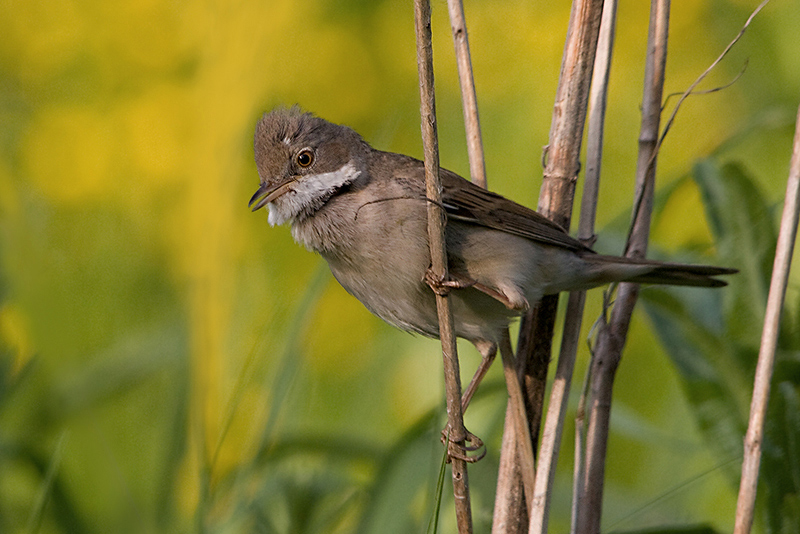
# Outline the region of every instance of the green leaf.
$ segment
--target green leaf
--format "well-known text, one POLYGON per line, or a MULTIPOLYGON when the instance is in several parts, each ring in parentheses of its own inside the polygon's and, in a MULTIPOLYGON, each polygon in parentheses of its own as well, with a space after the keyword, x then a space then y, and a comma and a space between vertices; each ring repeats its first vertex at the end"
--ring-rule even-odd
POLYGON ((695 166, 693 176, 699 187, 704 204, 709 225, 719 249, 719 256, 727 266, 738 268, 741 272, 730 279, 730 287, 724 291, 728 298, 727 309, 729 331, 731 335, 754 345, 758 344, 767 296, 777 238, 772 211, 751 178, 736 164, 730 163, 720 166, 714 160, 702 160, 695 166))
MULTIPOLYGON (((420 493, 431 496, 435 489, 431 487, 432 476, 437 470, 440 448, 434 434, 441 410, 435 409, 429 411, 417 420, 387 451, 371 486, 366 492, 368 499, 357 532, 361 534, 383 533, 382 534, 420 532, 423 518, 417 524, 412 514, 412 504, 420 493)), ((430 498, 425 498, 423 502, 430 502, 430 498)))
POLYGON ((440 465, 439 474, 437 480, 433 510, 431 514, 427 530, 427 534, 437 534, 443 491, 447 460, 447 449, 449 445, 449 432, 448 434, 442 456, 442 461, 440 465))
MULTIPOLYGON (((710 447, 728 455, 740 455, 753 384, 753 378, 777 238, 771 209, 750 177, 736 164, 719 165, 710 159, 696 164, 694 177, 700 188, 710 227, 718 245, 721 264, 739 268, 741 272, 730 278, 730 286, 719 292, 724 298, 702 291, 686 292, 656 289, 642 293, 646 309, 652 320, 653 326, 677 369, 696 419, 710 447)), ((770 532, 781 533, 800 532, 800 358, 798 354, 799 338, 793 314, 785 311, 782 320, 763 445, 758 506, 760 515, 765 518, 770 532)), ((732 472, 732 483, 738 484, 738 473, 732 472)))
POLYGON ((747 378, 738 367, 731 365, 731 348, 720 331, 714 331, 705 326, 703 319, 695 314, 696 310, 666 290, 651 290, 642 293, 642 303, 652 322, 653 328, 674 364, 682 380, 682 385, 701 431, 707 441, 721 457, 726 458, 741 454, 741 441, 746 425, 746 416, 749 399, 746 386, 747 378))
POLYGON ((772 532, 800 532, 800 386, 797 382, 783 381, 775 384, 770 400, 763 447, 761 479, 763 483, 759 489, 764 493, 767 511, 767 521, 772 532))

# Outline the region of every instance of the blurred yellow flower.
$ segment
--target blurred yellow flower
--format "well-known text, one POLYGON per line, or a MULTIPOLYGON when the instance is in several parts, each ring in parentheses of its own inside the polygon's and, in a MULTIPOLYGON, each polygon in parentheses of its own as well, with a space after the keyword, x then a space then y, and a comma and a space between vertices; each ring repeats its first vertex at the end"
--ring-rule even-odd
POLYGON ((21 148, 26 173, 30 181, 46 199, 56 203, 80 203, 98 198, 114 188, 114 180, 109 179, 114 165, 113 158, 118 147, 117 128, 112 119, 89 106, 43 107, 36 112, 21 148))
POLYGON ((182 166, 188 157, 190 126, 186 116, 188 113, 185 101, 185 89, 169 84, 159 84, 135 99, 121 104, 120 114, 125 136, 124 143, 132 164, 149 186, 157 189, 177 180, 184 179, 186 171, 182 166))
POLYGON ((13 304, 0 305, 0 346, 7 347, 13 358, 12 372, 18 372, 30 359, 33 356, 34 350, 30 334, 30 330, 28 320, 23 311, 13 304))

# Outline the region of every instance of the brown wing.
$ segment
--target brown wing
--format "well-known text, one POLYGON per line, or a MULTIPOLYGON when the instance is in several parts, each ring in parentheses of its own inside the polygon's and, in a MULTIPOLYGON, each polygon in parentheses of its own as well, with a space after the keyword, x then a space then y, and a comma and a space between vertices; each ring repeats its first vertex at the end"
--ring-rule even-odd
POLYGON ((537 212, 480 187, 452 172, 442 168, 440 174, 443 186, 442 201, 449 218, 480 225, 547 244, 575 251, 590 252, 589 248, 570 236, 564 229, 537 212))

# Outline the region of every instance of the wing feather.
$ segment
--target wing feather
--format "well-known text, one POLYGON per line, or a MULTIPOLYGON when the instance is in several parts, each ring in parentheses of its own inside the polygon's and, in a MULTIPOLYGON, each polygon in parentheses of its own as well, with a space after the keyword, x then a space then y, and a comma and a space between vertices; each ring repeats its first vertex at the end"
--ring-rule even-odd
POLYGON ((535 211, 478 186, 450 171, 441 168, 441 177, 443 186, 442 201, 449 218, 483 226, 543 243, 575 251, 590 252, 589 248, 570 236, 562 227, 535 211))

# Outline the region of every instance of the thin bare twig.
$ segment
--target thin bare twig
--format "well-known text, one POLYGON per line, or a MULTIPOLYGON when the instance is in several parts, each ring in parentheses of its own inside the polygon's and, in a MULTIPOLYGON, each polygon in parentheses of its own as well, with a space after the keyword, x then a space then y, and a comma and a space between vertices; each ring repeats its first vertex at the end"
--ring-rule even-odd
MULTIPOLYGON (((580 534, 595 534, 600 532, 605 461, 608 436, 613 382, 620 360, 634 306, 638 296, 638 284, 620 284, 619 293, 612 314, 610 323, 601 329, 598 338, 597 349, 592 362, 592 378, 589 420, 586 443, 586 470, 576 531, 580 534)), ((640 209, 635 210, 631 235, 626 252, 627 257, 643 258, 646 253, 653 199, 657 145, 666 59, 670 5, 669 0, 652 0, 651 7, 640 136, 636 179, 637 197, 641 198, 640 209)))
POLYGON ((483 148, 477 104, 477 100, 466 25, 462 0, 448 0, 448 7, 452 30, 460 84, 462 96, 462 101, 471 177, 472 181, 483 188, 487 187, 483 148))
POLYGON ((769 0, 763 0, 750 15, 739 32, 716 59, 684 92, 669 117, 665 122, 665 126, 656 146, 656 153, 658 152, 664 139, 669 131, 682 104, 701 82, 716 66, 728 53, 732 48, 741 38, 752 21, 759 12, 765 7, 769 0))
POLYGON ((770 287, 755 378, 748 429, 745 438, 741 480, 738 498, 734 534, 749 534, 752 526, 761 456, 761 448, 778 336, 781 312, 783 305, 797 231, 800 208, 800 110, 799 108, 784 206, 778 238, 770 287))
MULTIPOLYGON (((445 281, 448 276, 445 236, 445 217, 441 205, 441 182, 439 174, 439 163, 434 90, 430 8, 429 0, 415 0, 415 27, 417 39, 417 51, 421 105, 421 124, 425 163, 426 193, 431 202, 427 202, 428 234, 431 253, 431 267, 434 277, 445 281)), ((449 442, 463 449, 466 437, 461 406, 461 387, 454 328, 449 299, 445 292, 437 292, 436 299, 444 366, 449 436, 449 442)), ((457 524, 460 534, 472 533, 472 522, 466 461, 454 456, 452 460, 452 473, 457 524)))
POLYGON ((666 108, 670 99, 674 97, 691 96, 706 95, 725 90, 726 89, 732 86, 743 76, 747 69, 749 62, 746 58, 742 67, 733 79, 727 83, 723 84, 723 85, 704 90, 692 90, 688 93, 684 92, 677 92, 671 93, 665 97, 662 107, 662 111, 666 108))
MULTIPOLYGON (((763 0, 750 15, 739 32, 715 60, 682 94, 669 117, 665 122, 665 126, 663 131, 659 137, 652 158, 656 157, 684 101, 692 94, 696 94, 694 90, 711 71, 717 66, 733 47, 741 38, 752 21, 759 12, 765 7, 769 0, 763 0)), ((634 201, 634 214, 638 213, 641 203, 641 196, 637 196, 634 201)), ((735 82, 741 74, 734 79, 735 82)), ((630 233, 627 239, 630 240, 630 233)), ((638 215, 634 215, 635 220, 638 215)))

